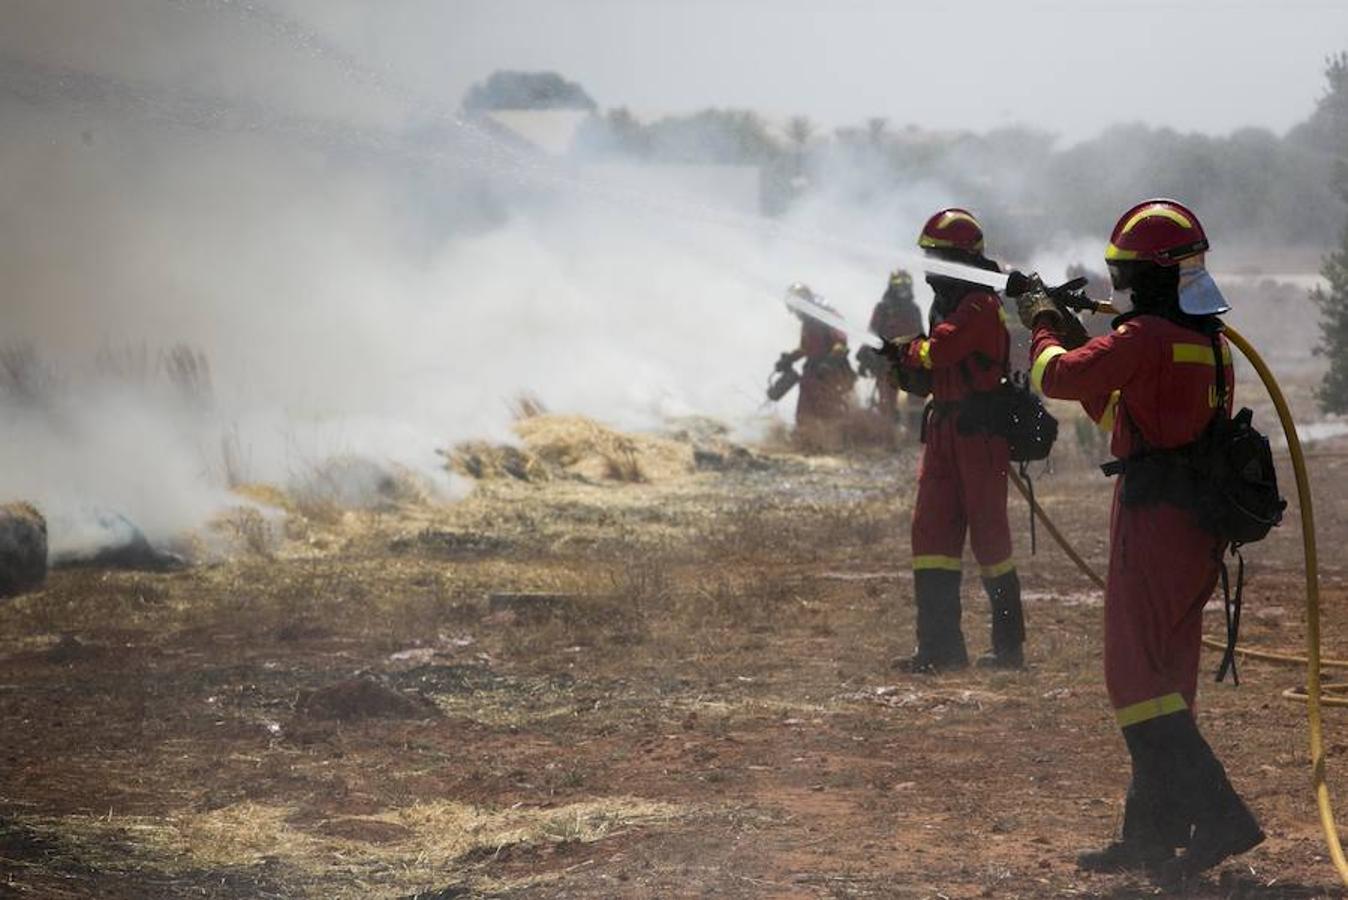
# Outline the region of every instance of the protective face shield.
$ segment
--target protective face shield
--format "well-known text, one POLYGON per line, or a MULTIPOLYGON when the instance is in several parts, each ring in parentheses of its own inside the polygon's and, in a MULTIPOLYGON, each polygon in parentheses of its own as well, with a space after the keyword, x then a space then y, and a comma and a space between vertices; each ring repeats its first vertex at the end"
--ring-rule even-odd
POLYGON ((1131 276, 1126 267, 1116 263, 1108 263, 1107 266, 1113 291, 1112 304, 1119 312, 1129 312, 1133 308, 1131 276))
POLYGON ((1112 287, 1115 292, 1125 292, 1130 290, 1127 274, 1120 265, 1113 263, 1109 263, 1107 267, 1110 277, 1112 287))
POLYGON ((896 270, 890 277, 887 291, 887 295, 898 300, 912 300, 913 294, 912 279, 908 272, 901 270, 896 270))
POLYGON ((808 286, 800 282, 795 282, 790 285, 785 292, 783 300, 788 310, 803 322, 807 318, 801 311, 801 304, 809 305, 817 303, 819 299, 808 286))
POLYGON ((1201 254, 1181 261, 1178 296, 1179 306, 1182 312, 1195 316, 1220 315, 1229 311, 1230 307, 1204 264, 1205 255, 1201 254))

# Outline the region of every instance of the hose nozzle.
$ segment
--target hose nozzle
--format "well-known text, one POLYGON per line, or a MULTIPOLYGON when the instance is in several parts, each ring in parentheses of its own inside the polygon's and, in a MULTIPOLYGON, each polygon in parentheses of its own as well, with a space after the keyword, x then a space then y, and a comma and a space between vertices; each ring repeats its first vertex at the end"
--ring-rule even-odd
POLYGON ((1013 269, 1008 275, 1005 293, 1008 297, 1015 298, 1034 290, 1041 290, 1061 307, 1077 311, 1097 311, 1099 304, 1085 295, 1084 290, 1088 283, 1088 279, 1084 277, 1075 278, 1056 286, 1046 286, 1037 273, 1026 274, 1013 269))

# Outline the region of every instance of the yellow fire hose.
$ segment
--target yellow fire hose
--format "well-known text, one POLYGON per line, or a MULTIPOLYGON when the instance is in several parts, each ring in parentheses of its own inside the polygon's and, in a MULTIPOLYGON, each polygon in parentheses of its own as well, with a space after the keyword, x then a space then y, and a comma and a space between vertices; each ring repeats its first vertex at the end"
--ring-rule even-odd
MULTIPOLYGON (((1290 410, 1278 383, 1259 354, 1241 334, 1228 326, 1223 331, 1258 373, 1277 411, 1286 440, 1294 471, 1301 515, 1306 593, 1306 658, 1265 651, 1237 650, 1242 656, 1280 663, 1307 665, 1306 689, 1293 688, 1283 693, 1286 698, 1306 701, 1313 787, 1325 838, 1333 864, 1344 883, 1348 886, 1348 864, 1338 834, 1327 780, 1322 725, 1322 706, 1348 706, 1348 685, 1321 685, 1321 668, 1348 668, 1348 660, 1322 659, 1320 655, 1320 631, 1318 565, 1312 501, 1304 456, 1290 410)), ((1032 511, 1056 542, 1089 579, 1103 590, 1105 582, 1072 547, 1030 495, 1022 481, 1012 472, 1009 479, 1031 505, 1032 511)), ((1109 314, 1116 312, 1109 304, 1099 303, 1096 312, 1109 314)), ((1204 645, 1224 649, 1224 644, 1205 638, 1204 645)))

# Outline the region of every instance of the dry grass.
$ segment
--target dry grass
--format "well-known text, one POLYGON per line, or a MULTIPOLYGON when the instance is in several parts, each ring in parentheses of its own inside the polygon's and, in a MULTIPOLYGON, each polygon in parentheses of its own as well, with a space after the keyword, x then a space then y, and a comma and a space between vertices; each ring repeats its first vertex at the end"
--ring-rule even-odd
POLYGON ((578 416, 535 416, 518 421, 515 429, 531 452, 544 462, 570 475, 597 480, 609 480, 621 482, 650 482, 674 479, 691 473, 694 467, 692 447, 687 444, 643 435, 625 435, 604 427, 589 419, 578 416))
POLYGON ((512 478, 526 482, 540 482, 549 480, 551 476, 546 466, 534 455, 517 447, 493 444, 485 441, 470 441, 459 444, 449 451, 440 451, 450 471, 479 480, 490 480, 512 478))
POLYGON ((272 559, 279 544, 279 537, 265 515, 256 508, 246 507, 237 507, 217 519, 213 526, 220 532, 230 537, 235 544, 241 547, 248 553, 268 560, 272 559))
POLYGON ((0 346, 0 393, 19 403, 34 405, 39 405, 49 402, 61 389, 63 382, 57 370, 41 356, 33 345, 26 343, 17 343, 0 346))
POLYGON ((122 844, 141 866, 173 874, 198 870, 225 870, 280 864, 293 882, 310 884, 307 896, 389 898, 441 887, 455 876, 465 874, 462 862, 497 854, 507 848, 563 843, 593 843, 631 829, 666 824, 693 814, 690 808, 629 797, 607 797, 548 809, 532 808, 491 809, 449 801, 421 803, 373 815, 342 817, 339 828, 330 828, 334 820, 297 821, 295 808, 246 802, 204 812, 184 812, 165 817, 71 816, 25 823, 76 846, 85 862, 124 865, 125 858, 101 859, 109 845, 122 844))
POLYGON ((252 482, 250 459, 243 447, 237 426, 222 432, 220 444, 220 458, 225 483, 232 491, 252 482))
POLYGON ((525 392, 518 395, 508 406, 514 421, 520 421, 545 415, 549 412, 540 399, 532 393, 525 392))
POLYGON ((205 353, 186 344, 176 344, 161 351, 158 358, 157 367, 177 392, 181 401, 192 408, 207 409, 213 401, 214 392, 210 365, 205 353))

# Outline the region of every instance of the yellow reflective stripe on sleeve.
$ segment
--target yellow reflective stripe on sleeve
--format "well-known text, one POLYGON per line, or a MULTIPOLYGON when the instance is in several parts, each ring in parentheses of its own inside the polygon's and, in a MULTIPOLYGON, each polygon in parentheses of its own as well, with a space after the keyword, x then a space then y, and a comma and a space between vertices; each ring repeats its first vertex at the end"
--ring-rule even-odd
POLYGON ((1121 392, 1117 390, 1112 392, 1106 407, 1100 418, 1095 421, 1101 431, 1112 432, 1115 424, 1118 405, 1121 397, 1121 392))
POLYGON ((1177 692, 1116 709, 1116 719, 1120 727, 1126 727, 1185 710, 1187 706, 1182 696, 1177 692))
POLYGON ((925 339, 919 342, 919 359, 924 369, 932 369, 932 362, 930 356, 930 340, 925 339))
POLYGON ((1036 358, 1032 366, 1031 375, 1031 383, 1036 392, 1043 394, 1043 379, 1048 363, 1053 359, 1067 352, 1063 347, 1055 345, 1047 348, 1036 358))
POLYGON ((940 555, 922 555, 913 557, 912 567, 915 571, 924 570, 962 571, 962 562, 960 558, 940 555))
MULTIPOLYGON (((1172 344, 1172 361, 1176 363, 1216 365, 1213 351, 1210 345, 1182 343, 1172 344)), ((1230 345, 1223 345, 1223 362, 1230 365, 1232 359, 1230 345)))
POLYGON ((981 576, 985 579, 990 579, 997 578, 1015 571, 1014 558, 1009 558, 994 565, 981 567, 981 576))

